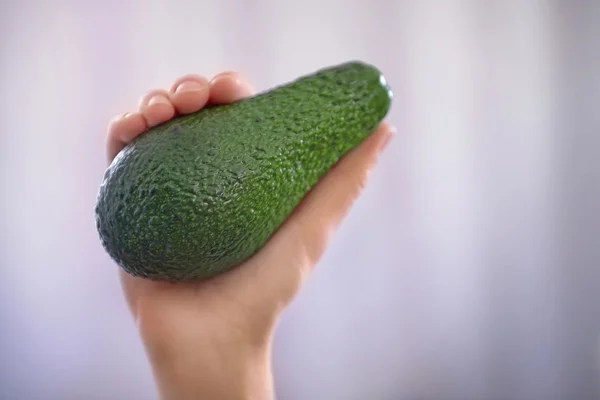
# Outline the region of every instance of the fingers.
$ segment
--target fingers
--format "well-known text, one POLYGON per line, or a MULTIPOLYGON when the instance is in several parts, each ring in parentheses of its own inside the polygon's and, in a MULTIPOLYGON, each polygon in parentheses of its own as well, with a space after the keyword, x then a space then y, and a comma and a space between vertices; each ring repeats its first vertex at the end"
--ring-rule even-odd
POLYGON ((176 116, 195 112, 205 107, 207 103, 216 104, 226 104, 251 95, 253 91, 249 83, 237 73, 231 72, 226 72, 215 76, 211 81, 201 75, 189 74, 178 78, 168 90, 156 89, 148 92, 140 99, 138 111, 122 114, 113 119, 109 125, 107 137, 107 157, 109 164, 122 148, 148 129, 170 120, 176 116))
POLYGON ((259 253, 249 261, 246 267, 238 269, 239 281, 248 291, 246 298, 247 304, 254 304, 257 310, 270 309, 274 315, 286 307, 297 293, 308 274, 323 254, 333 233, 346 215, 366 184, 370 173, 376 162, 380 153, 392 137, 393 129, 389 124, 383 124, 371 136, 355 149, 348 153, 312 190, 283 225, 259 253))

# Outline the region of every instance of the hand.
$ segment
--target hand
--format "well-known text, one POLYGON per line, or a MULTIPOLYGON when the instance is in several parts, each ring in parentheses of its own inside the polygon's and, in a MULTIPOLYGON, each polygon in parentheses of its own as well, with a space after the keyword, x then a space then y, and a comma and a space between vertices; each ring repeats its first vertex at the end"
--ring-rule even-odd
MULTIPOLYGON (((273 397, 270 355, 273 330, 281 313, 295 296, 326 248, 329 239, 363 188, 380 152, 392 136, 392 128, 385 123, 357 148, 346 155, 316 186, 265 246, 257 254, 242 265, 208 281, 184 283, 165 283, 136 278, 121 271, 124 292, 149 357, 161 397, 165 399, 268 399, 273 397)), ((238 73, 226 72, 216 76, 210 81, 199 75, 188 75, 176 80, 170 90, 152 90, 141 99, 138 111, 127 113, 114 119, 108 129, 107 152, 109 163, 125 145, 148 129, 180 115, 197 111, 207 105, 224 104, 252 95, 252 88, 238 73)))

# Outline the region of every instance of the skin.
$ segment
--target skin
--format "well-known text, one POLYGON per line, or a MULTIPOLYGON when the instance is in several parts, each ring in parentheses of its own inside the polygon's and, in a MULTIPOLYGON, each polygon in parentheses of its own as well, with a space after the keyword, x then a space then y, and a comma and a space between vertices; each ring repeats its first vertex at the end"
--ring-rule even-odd
MULTIPOLYGON (((331 237, 364 187, 380 153, 392 137, 393 128, 384 122, 369 138, 343 158, 316 186, 260 252, 238 268, 204 282, 176 284, 156 282, 133 277, 120 270, 125 297, 136 323, 150 362, 161 398, 170 400, 203 399, 273 399, 274 393, 271 366, 271 352, 274 330, 282 313, 297 294, 325 250, 331 237)), ((125 145, 148 129, 179 115, 197 111, 206 106, 229 103, 254 94, 251 85, 237 72, 223 72, 209 80, 203 76, 192 74, 178 78, 168 90, 158 89, 150 91, 140 99, 138 110, 117 116, 110 123, 107 136, 107 155, 109 163, 125 145)))

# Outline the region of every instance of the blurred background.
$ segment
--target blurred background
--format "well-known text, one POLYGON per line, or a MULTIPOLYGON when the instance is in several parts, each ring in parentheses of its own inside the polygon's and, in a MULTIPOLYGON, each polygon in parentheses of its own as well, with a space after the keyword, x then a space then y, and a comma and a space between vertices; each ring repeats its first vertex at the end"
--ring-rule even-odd
POLYGON ((487 1, 381 0, 60 1, 4 0, 0 12, 0 399, 5 400, 144 400, 157 398, 150 370, 120 290, 117 268, 100 246, 93 219, 94 200, 105 168, 104 131, 111 116, 132 109, 146 89, 169 86, 177 76, 195 71, 211 76, 223 70, 241 70, 260 91, 326 66, 357 58, 379 66, 396 92, 390 120, 399 130, 368 186, 303 292, 286 314, 276 339, 274 365, 278 399, 377 400, 591 400, 600 398, 600 1, 491 0, 487 1))

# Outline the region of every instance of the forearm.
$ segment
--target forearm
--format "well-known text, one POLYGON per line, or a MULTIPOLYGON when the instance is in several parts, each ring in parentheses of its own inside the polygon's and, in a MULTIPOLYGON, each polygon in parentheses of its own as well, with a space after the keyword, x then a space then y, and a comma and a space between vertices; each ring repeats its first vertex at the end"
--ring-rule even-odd
POLYGON ((270 346, 266 345, 259 348, 250 348, 246 346, 232 344, 227 346, 204 343, 193 349, 154 348, 148 348, 148 352, 157 384, 161 400, 199 400, 203 399, 218 400, 270 400, 274 398, 270 356, 270 346))

